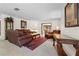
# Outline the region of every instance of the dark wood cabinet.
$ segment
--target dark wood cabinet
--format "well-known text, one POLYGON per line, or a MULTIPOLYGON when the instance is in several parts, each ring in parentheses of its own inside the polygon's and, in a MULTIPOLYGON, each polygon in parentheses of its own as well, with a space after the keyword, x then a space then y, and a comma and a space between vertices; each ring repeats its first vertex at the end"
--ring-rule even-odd
POLYGON ((13 21, 14 20, 10 21, 5 20, 5 24, 6 28, 5 30, 13 30, 13 21))
POLYGON ((14 24, 12 17, 11 19, 9 18, 5 18, 5 39, 7 39, 7 38, 6 34, 7 30, 13 30, 14 28, 14 27, 13 24, 14 26, 13 22, 14 24))

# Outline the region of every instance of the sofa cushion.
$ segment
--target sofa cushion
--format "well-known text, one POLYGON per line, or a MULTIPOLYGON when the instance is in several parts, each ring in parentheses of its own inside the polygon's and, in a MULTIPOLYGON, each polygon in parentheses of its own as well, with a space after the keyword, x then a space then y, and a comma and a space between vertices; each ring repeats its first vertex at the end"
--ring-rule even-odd
POLYGON ((19 30, 15 30, 17 33, 19 37, 24 35, 23 31, 19 30))
POLYGON ((68 44, 63 44, 63 48, 66 54, 70 56, 75 56, 76 52, 76 49, 72 46, 74 45, 68 44))

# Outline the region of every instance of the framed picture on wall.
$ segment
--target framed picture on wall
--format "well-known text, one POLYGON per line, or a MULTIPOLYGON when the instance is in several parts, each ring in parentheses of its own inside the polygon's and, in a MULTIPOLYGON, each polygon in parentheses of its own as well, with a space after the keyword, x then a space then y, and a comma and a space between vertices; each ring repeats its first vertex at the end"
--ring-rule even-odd
POLYGON ((27 28, 27 21, 21 20, 21 28, 27 28))
POLYGON ((79 19, 79 4, 77 3, 68 3, 65 8, 65 27, 74 27, 79 26, 79 22, 78 17, 79 19))

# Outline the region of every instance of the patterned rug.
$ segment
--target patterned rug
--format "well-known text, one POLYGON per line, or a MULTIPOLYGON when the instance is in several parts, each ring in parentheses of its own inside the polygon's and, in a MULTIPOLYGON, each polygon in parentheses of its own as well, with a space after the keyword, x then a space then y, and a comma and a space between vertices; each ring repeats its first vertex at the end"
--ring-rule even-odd
POLYGON ((33 50, 39 46, 47 40, 47 39, 43 37, 39 37, 33 40, 33 41, 28 44, 25 44, 24 46, 29 48, 29 49, 33 50))

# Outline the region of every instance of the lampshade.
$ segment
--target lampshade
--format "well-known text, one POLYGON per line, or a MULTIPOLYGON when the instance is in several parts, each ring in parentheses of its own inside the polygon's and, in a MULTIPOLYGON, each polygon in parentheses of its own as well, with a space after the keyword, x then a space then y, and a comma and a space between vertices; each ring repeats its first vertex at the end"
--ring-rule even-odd
POLYGON ((56 30, 59 30, 59 27, 57 25, 56 30))

